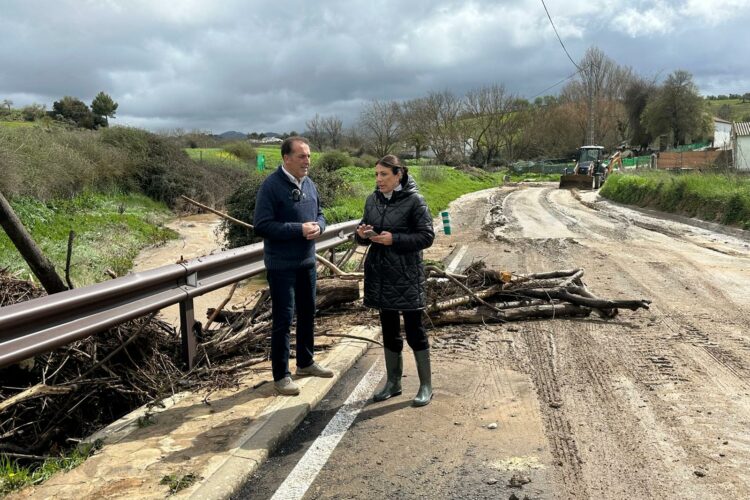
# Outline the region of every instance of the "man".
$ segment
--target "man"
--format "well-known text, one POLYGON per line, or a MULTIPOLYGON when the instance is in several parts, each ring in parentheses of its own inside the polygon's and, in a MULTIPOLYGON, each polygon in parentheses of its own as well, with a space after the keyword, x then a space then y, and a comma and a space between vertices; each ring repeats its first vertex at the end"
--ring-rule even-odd
POLYGON ((254 233, 264 238, 264 257, 272 303, 272 331, 271 354, 274 385, 277 392, 284 395, 299 395, 299 387, 292 379, 289 370, 290 340, 290 330, 295 309, 297 313, 296 340, 296 375, 301 376, 333 377, 333 371, 322 367, 313 360, 314 338, 314 323, 316 292, 316 273, 315 240, 325 228, 325 220, 322 213, 316 187, 311 179, 307 176, 310 164, 310 149, 306 138, 294 136, 286 139, 281 145, 282 165, 263 182, 257 195, 254 217, 254 233))

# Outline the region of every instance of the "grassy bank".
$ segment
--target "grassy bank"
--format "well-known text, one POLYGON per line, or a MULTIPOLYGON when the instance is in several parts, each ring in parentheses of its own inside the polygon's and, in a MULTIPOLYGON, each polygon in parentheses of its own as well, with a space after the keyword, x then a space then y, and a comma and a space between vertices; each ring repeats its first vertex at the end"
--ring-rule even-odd
POLYGON ((675 174, 667 172, 649 172, 640 174, 611 175, 600 192, 603 197, 623 203, 652 208, 743 228, 750 229, 750 177, 732 174, 700 173, 691 173, 675 174))
MULTIPOLYGON (((414 176, 419 188, 420 192, 424 197, 433 215, 445 209, 450 202, 467 193, 493 187, 502 184, 503 173, 488 173, 474 170, 466 172, 443 166, 414 166, 409 168, 410 174, 414 176)), ((339 198, 333 206, 324 210, 327 220, 331 223, 360 218, 363 212, 365 199, 375 188, 374 168, 346 167, 335 172, 352 186, 352 194, 339 198)))
MULTIPOLYGON (((142 248, 176 237, 175 232, 161 225, 171 214, 164 204, 158 203, 142 195, 104 194, 83 193, 71 199, 55 200, 46 203, 29 198, 14 199, 11 203, 15 211, 42 251, 54 264, 59 275, 64 275, 69 230, 76 232, 71 262, 71 278, 75 286, 79 287, 108 279, 103 271, 110 269, 119 275, 125 274, 132 268, 133 260, 142 248)), ((15 247, 4 232, 0 232, 0 267, 6 267, 15 272, 20 272, 23 277, 30 277, 31 273, 15 247)))

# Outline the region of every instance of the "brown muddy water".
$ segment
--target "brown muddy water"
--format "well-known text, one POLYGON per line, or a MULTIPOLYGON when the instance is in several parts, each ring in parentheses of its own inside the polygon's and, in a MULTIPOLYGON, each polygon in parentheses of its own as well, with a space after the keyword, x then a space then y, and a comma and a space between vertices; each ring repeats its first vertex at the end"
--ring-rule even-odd
MULTIPOLYGON (((224 244, 223 235, 217 231, 220 221, 219 217, 212 214, 198 214, 175 219, 165 225, 179 233, 179 238, 160 246, 148 248, 140 253, 134 263, 133 272, 139 272, 175 263, 182 259, 187 260, 221 251, 224 244)), ((230 310, 252 300, 257 291, 266 286, 265 280, 260 276, 241 282, 225 309, 230 310)), ((227 296, 231 288, 230 286, 194 298, 196 320, 206 323, 206 309, 217 307, 227 296)), ((179 306, 175 305, 160 310, 160 317, 174 326, 179 327, 179 306)))

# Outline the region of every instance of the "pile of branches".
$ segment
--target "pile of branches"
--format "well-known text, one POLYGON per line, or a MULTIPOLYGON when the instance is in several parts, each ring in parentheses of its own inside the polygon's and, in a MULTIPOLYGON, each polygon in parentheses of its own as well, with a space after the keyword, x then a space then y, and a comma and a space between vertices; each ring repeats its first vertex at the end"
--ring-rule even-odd
POLYGON ((28 281, 24 280, 9 272, 6 267, 0 270, 0 307, 2 307, 39 297, 45 294, 44 291, 36 287, 28 281))
MULTIPOLYGON (((209 309, 207 313, 209 320, 204 329, 198 351, 200 357, 199 364, 203 366, 196 371, 200 374, 211 372, 224 373, 256 364, 268 359, 270 352, 271 320, 271 303, 269 289, 265 288, 257 293, 252 299, 253 305, 247 308, 243 307, 233 311, 209 309), (224 361, 239 354, 243 355, 241 360, 218 367, 212 367, 218 361, 224 361), (215 322, 221 325, 217 328, 209 328, 215 322)), ((318 279, 317 288, 316 308, 319 314, 329 316, 362 307, 354 304, 359 301, 359 285, 356 279, 344 279, 338 278, 318 279)), ((321 328, 317 327, 318 334, 322 333, 321 328)))
POLYGON ((426 311, 433 326, 452 324, 496 323, 539 318, 585 317, 594 312, 602 318, 611 319, 617 315, 620 308, 633 310, 649 308, 650 300, 611 300, 598 298, 588 289, 583 281, 584 269, 575 269, 521 275, 489 269, 479 260, 466 269, 463 275, 452 274, 433 266, 428 266, 428 307, 426 311))
MULTIPOLYGON (((176 391, 183 375, 180 370, 180 340, 173 327, 154 318, 154 314, 116 326, 101 334, 84 339, 0 370, 0 453, 9 457, 31 460, 41 460, 53 455, 136 408, 176 391)), ((43 291, 31 284, 0 272, 0 305, 8 305, 44 295, 43 291)))

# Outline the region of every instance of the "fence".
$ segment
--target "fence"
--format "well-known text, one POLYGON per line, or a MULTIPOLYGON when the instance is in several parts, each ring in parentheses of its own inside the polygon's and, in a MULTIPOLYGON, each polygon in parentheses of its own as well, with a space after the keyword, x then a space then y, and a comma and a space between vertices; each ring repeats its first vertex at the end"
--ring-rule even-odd
POLYGON ((673 152, 659 152, 657 160, 657 169, 693 169, 714 167, 718 164, 724 165, 729 163, 729 159, 726 155, 728 152, 717 150, 711 151, 695 151, 673 152))
MULTIPOLYGON (((183 356, 189 368, 193 365, 196 347, 196 334, 200 324, 194 318, 193 298, 260 273, 264 270, 262 243, 259 243, 126 276, 106 282, 55 294, 0 308, 0 368, 68 344, 116 325, 174 304, 180 304, 180 326, 183 356)), ((328 227, 316 242, 316 250, 320 251, 334 248, 350 238, 359 221, 353 220, 328 227)))

